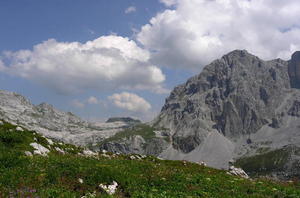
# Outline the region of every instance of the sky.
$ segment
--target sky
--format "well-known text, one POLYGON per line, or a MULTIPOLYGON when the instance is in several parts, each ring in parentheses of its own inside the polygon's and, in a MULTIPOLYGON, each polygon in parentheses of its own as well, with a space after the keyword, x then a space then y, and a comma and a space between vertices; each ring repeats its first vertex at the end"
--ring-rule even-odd
POLYGON ((293 52, 300 49, 300 0, 141 0, 0 0, 0 89, 19 93, 25 96, 34 104, 46 102, 64 111, 70 111, 88 120, 95 121, 105 121, 108 117, 123 116, 129 116, 139 118, 145 121, 153 119, 159 112, 166 98, 174 87, 184 82, 190 77, 197 74, 210 62, 235 49, 244 49, 266 60, 277 58, 288 60, 293 52))

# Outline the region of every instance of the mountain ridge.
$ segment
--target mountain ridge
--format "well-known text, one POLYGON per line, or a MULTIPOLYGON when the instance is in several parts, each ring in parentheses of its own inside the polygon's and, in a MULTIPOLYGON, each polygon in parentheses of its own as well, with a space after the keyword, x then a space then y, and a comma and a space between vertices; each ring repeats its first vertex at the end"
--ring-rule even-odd
POLYGON ((113 135, 117 132, 131 125, 125 122, 103 123, 93 123, 83 120, 77 116, 70 112, 64 112, 57 109, 51 105, 46 103, 42 103, 38 105, 31 104, 29 100, 17 93, 0 90, 0 119, 2 119, 15 124, 21 125, 29 129, 34 130, 46 136, 69 143, 85 146, 89 144, 94 144, 113 135))

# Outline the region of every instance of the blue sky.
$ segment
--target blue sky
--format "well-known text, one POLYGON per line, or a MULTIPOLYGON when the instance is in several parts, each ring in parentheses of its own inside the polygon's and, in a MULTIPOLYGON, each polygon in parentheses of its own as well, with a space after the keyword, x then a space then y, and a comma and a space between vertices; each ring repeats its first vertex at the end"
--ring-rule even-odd
MULTIPOLYGON (((0 52, 7 51, 17 51, 23 49, 32 49, 33 46, 49 39, 53 38, 60 42, 72 42, 77 41, 83 43, 97 38, 104 35, 114 34, 132 38, 135 30, 140 29, 142 25, 147 23, 149 19, 165 9, 164 5, 157 1, 124 0, 120 1, 114 0, 67 0, 63 1, 59 0, 48 0, 44 1, 34 0, 18 1, 20 0, 12 0, 8 1, 0 1, 0 21, 1 25, 0 48, 0 52), (131 13, 126 14, 125 10, 130 7, 135 7, 136 11, 131 13)), ((100 105, 86 105, 83 109, 72 105, 73 100, 83 101, 92 96, 93 96, 105 101, 108 96, 113 94, 116 90, 89 90, 82 93, 69 95, 58 93, 36 82, 26 79, 0 72, 1 89, 17 92, 29 98, 35 104, 46 102, 52 104, 60 109, 67 111, 71 111, 87 119, 97 119, 104 120, 111 116, 125 115, 140 116, 145 119, 153 118, 153 114, 158 112, 163 104, 165 98, 169 94, 153 94, 147 91, 135 90, 130 92, 138 94, 150 103, 151 103, 152 109, 149 117, 136 112, 132 112, 125 109, 116 108, 112 105, 106 108, 100 105)), ((184 82, 187 77, 191 75, 190 72, 174 71, 165 68, 163 73, 170 73, 173 77, 166 82, 166 87, 171 88, 180 82, 184 82)), ((53 79, 55 82, 55 75, 53 79)))
POLYGON ((2 0, 0 4, 0 89, 17 92, 27 97, 35 104, 47 102, 65 111, 70 111, 86 119, 95 120, 104 120, 112 116, 130 116, 139 117, 144 120, 150 120, 160 111, 165 99, 174 86, 184 82, 191 76, 199 73, 206 64, 228 52, 235 49, 245 49, 264 59, 280 58, 289 59, 290 54, 300 48, 299 28, 300 4, 297 0, 278 1, 274 0, 259 1, 255 0, 200 1, 196 0, 66 0, 12 0, 6 1, 2 0))

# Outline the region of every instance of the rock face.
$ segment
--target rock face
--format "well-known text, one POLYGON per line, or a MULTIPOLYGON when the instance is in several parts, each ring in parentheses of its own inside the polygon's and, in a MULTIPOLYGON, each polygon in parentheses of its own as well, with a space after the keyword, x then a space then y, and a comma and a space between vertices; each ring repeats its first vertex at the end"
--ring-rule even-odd
POLYGON ((244 50, 237 50, 228 54, 206 66, 200 74, 191 78, 184 84, 177 86, 171 93, 157 118, 152 122, 153 126, 169 129, 171 142, 168 148, 159 155, 164 158, 197 161, 204 161, 209 166, 220 168, 228 168, 229 160, 258 154, 262 151, 279 149, 286 145, 300 145, 300 90, 290 88, 298 88, 298 83, 300 79, 300 53, 296 52, 290 62, 279 59, 268 61, 262 60, 244 50))
POLYGON ((291 59, 289 63, 288 71, 290 76, 291 86, 293 88, 300 88, 300 51, 298 51, 293 54, 291 59))
POLYGON ((41 104, 36 106, 32 104, 24 97, 16 93, 0 90, 0 120, 2 119, 17 125, 21 125, 29 129, 34 130, 48 137, 74 144, 80 145, 95 144, 111 136, 131 125, 125 122, 101 123, 91 123, 83 120, 70 112, 63 112, 46 103, 41 104))

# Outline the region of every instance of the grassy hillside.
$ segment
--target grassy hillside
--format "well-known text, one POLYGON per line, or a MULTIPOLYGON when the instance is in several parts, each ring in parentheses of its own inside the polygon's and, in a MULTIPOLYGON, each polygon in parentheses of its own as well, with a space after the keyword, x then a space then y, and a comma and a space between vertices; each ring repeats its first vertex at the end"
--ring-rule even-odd
POLYGON ((17 131, 15 126, 6 123, 0 127, 0 197, 37 197, 56 198, 63 197, 67 198, 74 197, 123 197, 146 198, 191 198, 195 197, 212 198, 286 198, 300 198, 300 186, 296 183, 276 183, 266 180, 249 180, 229 175, 224 171, 214 169, 192 163, 177 161, 160 160, 154 157, 150 157, 142 158, 136 155, 128 156, 124 155, 102 154, 98 154, 93 157, 85 156, 81 154, 84 150, 71 145, 62 144, 55 142, 51 145, 45 138, 33 132, 27 131, 17 131), (34 142, 38 143, 51 150, 46 157, 37 155, 31 157, 24 154, 25 150, 33 152, 33 148, 29 144, 34 142), (119 185, 116 194, 110 196, 99 187, 99 184, 110 184, 115 180, 119 185), (57 147, 65 152, 65 155, 57 151, 57 147))

